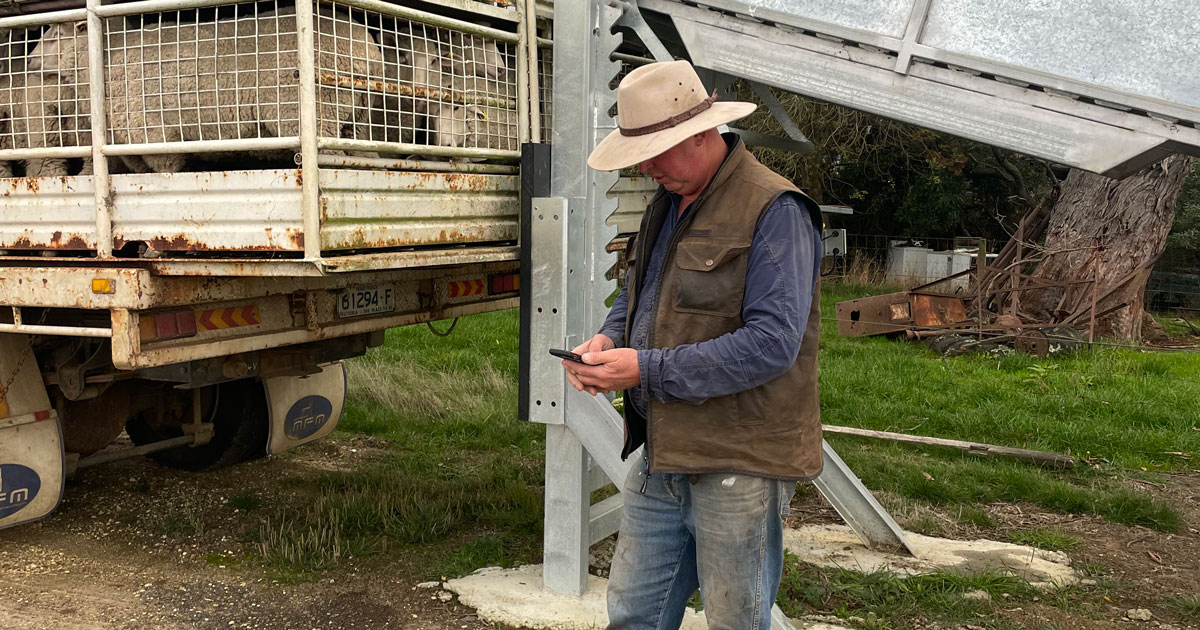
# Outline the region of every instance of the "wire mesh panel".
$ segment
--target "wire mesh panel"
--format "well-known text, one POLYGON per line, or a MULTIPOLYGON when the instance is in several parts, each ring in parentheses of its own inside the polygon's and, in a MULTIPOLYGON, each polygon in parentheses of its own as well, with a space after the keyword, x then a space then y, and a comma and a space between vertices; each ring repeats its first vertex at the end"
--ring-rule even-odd
MULTIPOLYGON (((210 10, 171 11, 106 20, 104 44, 107 57, 105 95, 108 111, 108 142, 114 144, 165 143, 295 137, 299 135, 299 66, 295 9, 273 3, 247 3, 210 10)), ((171 172, 183 169, 185 155, 143 155, 150 171, 171 172)))
MULTIPOLYGON (((77 51, 71 46, 77 33, 83 30, 83 22, 68 22, 44 27, 13 28, 0 31, 0 150, 22 150, 88 146, 90 142, 88 111, 89 98, 87 81, 77 82, 69 75, 45 73, 46 67, 72 55, 83 55, 82 63, 86 64, 86 47, 77 51)), ((0 159, 0 177, 27 176, 59 176, 72 174, 79 169, 62 158, 38 157, 26 159, 0 159)))
POLYGON ((543 142, 549 142, 551 137, 553 117, 552 113, 552 88, 553 82, 552 59, 552 48, 538 48, 538 77, 540 114, 541 136, 543 142))
POLYGON ((410 19, 384 15, 341 4, 321 8, 316 27, 320 41, 337 44, 327 49, 320 43, 317 64, 322 138, 338 137, 406 145, 397 148, 377 147, 389 153, 413 153, 413 145, 517 151, 518 145, 518 111, 514 44, 410 19), (368 31, 375 40, 377 51, 353 46, 368 31))

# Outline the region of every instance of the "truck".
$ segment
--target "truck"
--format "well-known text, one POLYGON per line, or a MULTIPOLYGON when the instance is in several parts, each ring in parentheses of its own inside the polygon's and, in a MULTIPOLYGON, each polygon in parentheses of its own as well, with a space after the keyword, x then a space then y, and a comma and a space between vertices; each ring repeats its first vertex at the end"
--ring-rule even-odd
MULTIPOLYGON (((283 451, 329 435, 338 423, 346 395, 345 361, 381 344, 385 329, 516 307, 523 286, 520 273, 521 143, 539 141, 551 124, 549 8, 531 0, 310 1, 146 0, 123 2, 56 0, 0 7, 0 164, 0 370, 0 528, 32 522, 54 511, 74 471, 122 457, 149 455, 162 465, 199 471, 283 451), (113 445, 123 433, 133 445, 113 445)), ((645 198, 633 185, 630 199, 645 198)))

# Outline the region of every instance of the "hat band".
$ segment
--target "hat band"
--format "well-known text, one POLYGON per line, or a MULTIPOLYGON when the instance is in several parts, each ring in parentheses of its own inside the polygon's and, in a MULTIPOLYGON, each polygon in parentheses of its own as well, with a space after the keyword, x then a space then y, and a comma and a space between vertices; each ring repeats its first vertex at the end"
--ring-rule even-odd
POLYGON ((629 137, 646 135, 674 127, 709 109, 716 100, 717 96, 715 90, 714 94, 688 110, 659 122, 644 126, 633 128, 619 127, 621 135, 629 137))

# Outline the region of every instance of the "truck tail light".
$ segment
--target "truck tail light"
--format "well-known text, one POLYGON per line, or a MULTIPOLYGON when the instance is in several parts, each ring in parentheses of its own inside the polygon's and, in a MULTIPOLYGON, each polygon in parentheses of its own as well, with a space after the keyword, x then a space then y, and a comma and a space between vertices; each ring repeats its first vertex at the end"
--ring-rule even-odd
POLYGON ((142 315, 139 322, 139 331, 142 341, 155 341, 196 336, 197 329, 195 313, 190 310, 180 310, 146 315, 142 315))

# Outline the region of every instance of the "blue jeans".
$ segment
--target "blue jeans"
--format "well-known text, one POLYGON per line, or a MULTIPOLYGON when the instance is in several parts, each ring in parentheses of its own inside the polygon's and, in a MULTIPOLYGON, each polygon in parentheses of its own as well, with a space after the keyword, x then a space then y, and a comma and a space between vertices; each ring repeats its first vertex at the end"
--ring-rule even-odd
POLYGON ((645 457, 630 472, 623 486, 624 514, 610 571, 607 594, 609 630, 676 630, 679 626, 689 598, 699 588, 709 629, 769 630, 771 610, 775 600, 782 572, 782 517, 786 516, 796 483, 725 473, 695 475, 695 484, 685 474, 648 474, 645 457))

